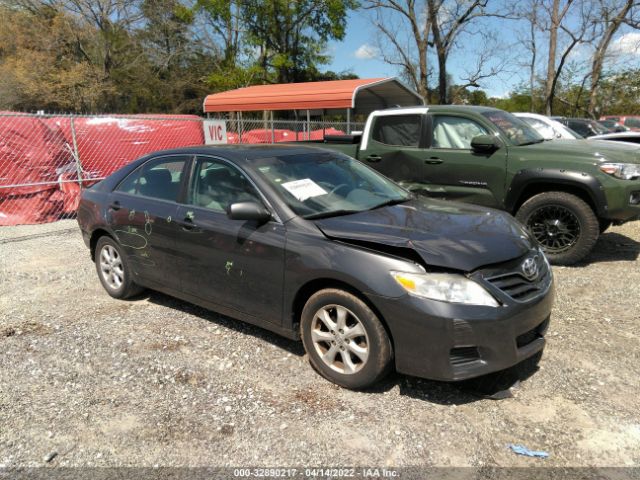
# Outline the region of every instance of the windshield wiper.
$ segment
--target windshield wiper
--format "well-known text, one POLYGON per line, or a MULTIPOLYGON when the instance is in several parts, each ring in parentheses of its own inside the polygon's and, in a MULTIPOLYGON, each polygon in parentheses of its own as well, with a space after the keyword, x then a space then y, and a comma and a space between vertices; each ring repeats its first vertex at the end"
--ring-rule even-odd
POLYGON ((302 217, 309 220, 314 219, 328 218, 330 217, 346 215, 360 212, 363 210, 349 210, 346 209, 342 210, 337 210, 325 212, 321 212, 304 216, 302 217))
POLYGON ((387 206, 389 206, 404 203, 410 200, 411 197, 404 197, 406 198, 394 199, 390 199, 370 208, 369 210, 373 210, 387 206))

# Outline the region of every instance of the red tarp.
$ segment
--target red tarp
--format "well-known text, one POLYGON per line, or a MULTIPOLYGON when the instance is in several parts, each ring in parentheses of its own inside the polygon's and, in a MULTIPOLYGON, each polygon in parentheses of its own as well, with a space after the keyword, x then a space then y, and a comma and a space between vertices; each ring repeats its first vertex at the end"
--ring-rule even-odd
MULTIPOLYGON (((77 166, 73 157, 71 117, 42 117, 0 113, 0 186, 46 183, 42 185, 14 186, 0 189, 0 225, 11 225, 49 222, 73 215, 77 207, 80 189, 77 183, 77 166)), ((74 119, 77 146, 84 180, 108 176, 116 170, 139 157, 153 151, 178 147, 203 144, 202 125, 198 116, 186 115, 135 115, 126 117, 118 116, 78 117, 74 119)))
MULTIPOLYGON (((272 131, 269 129, 256 129, 243 132, 241 143, 238 133, 227 133, 227 139, 229 144, 250 144, 271 143, 272 139, 272 131)), ((274 142, 287 142, 296 141, 296 132, 292 130, 280 129, 274 129, 273 134, 274 142)), ((345 133, 333 128, 314 130, 310 132, 310 140, 322 140, 325 135, 345 135, 345 133)), ((302 141, 307 140, 307 132, 297 132, 297 140, 302 141)))

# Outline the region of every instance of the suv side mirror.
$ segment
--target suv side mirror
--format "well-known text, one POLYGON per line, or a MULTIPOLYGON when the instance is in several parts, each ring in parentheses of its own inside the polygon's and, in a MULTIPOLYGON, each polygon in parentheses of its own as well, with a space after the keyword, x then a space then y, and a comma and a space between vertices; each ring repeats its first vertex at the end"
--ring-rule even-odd
POLYGON ((489 153, 498 150, 499 146, 494 136, 489 135, 478 135, 473 137, 471 141, 471 147, 474 152, 481 153, 489 153))
POLYGON ((256 202, 249 201, 245 202, 239 202, 230 204, 227 209, 227 215, 229 219, 236 220, 255 221, 261 224, 268 222, 271 218, 271 213, 261 204, 256 202))

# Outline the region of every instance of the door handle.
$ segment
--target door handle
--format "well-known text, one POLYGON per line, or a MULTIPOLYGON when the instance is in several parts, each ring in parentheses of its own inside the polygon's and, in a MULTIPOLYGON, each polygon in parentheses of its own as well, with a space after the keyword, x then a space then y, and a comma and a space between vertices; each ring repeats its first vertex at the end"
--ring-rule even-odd
POLYGON ((443 163, 443 161, 441 158, 437 157, 429 157, 429 158, 424 160, 424 161, 426 164, 435 165, 443 163))
POLYGON ((116 211, 120 209, 121 207, 120 202, 116 200, 117 201, 113 201, 109 206, 109 208, 116 211))
POLYGON ((381 161, 383 159, 379 155, 373 154, 366 157, 367 162, 368 161, 374 163, 381 161))

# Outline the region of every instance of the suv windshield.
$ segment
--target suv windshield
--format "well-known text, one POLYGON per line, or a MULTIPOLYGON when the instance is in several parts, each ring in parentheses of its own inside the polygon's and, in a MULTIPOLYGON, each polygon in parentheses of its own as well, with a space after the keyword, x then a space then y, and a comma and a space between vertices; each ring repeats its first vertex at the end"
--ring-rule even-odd
POLYGON ((276 190, 283 200, 295 213, 308 219, 334 216, 363 211, 406 201, 411 197, 410 193, 358 161, 339 153, 320 152, 314 153, 269 157, 257 160, 254 164, 256 172, 276 190))
POLYGON ((544 138, 529 125, 519 118, 507 112, 496 110, 483 112, 482 115, 490 121, 515 145, 520 146, 543 142, 544 138))

